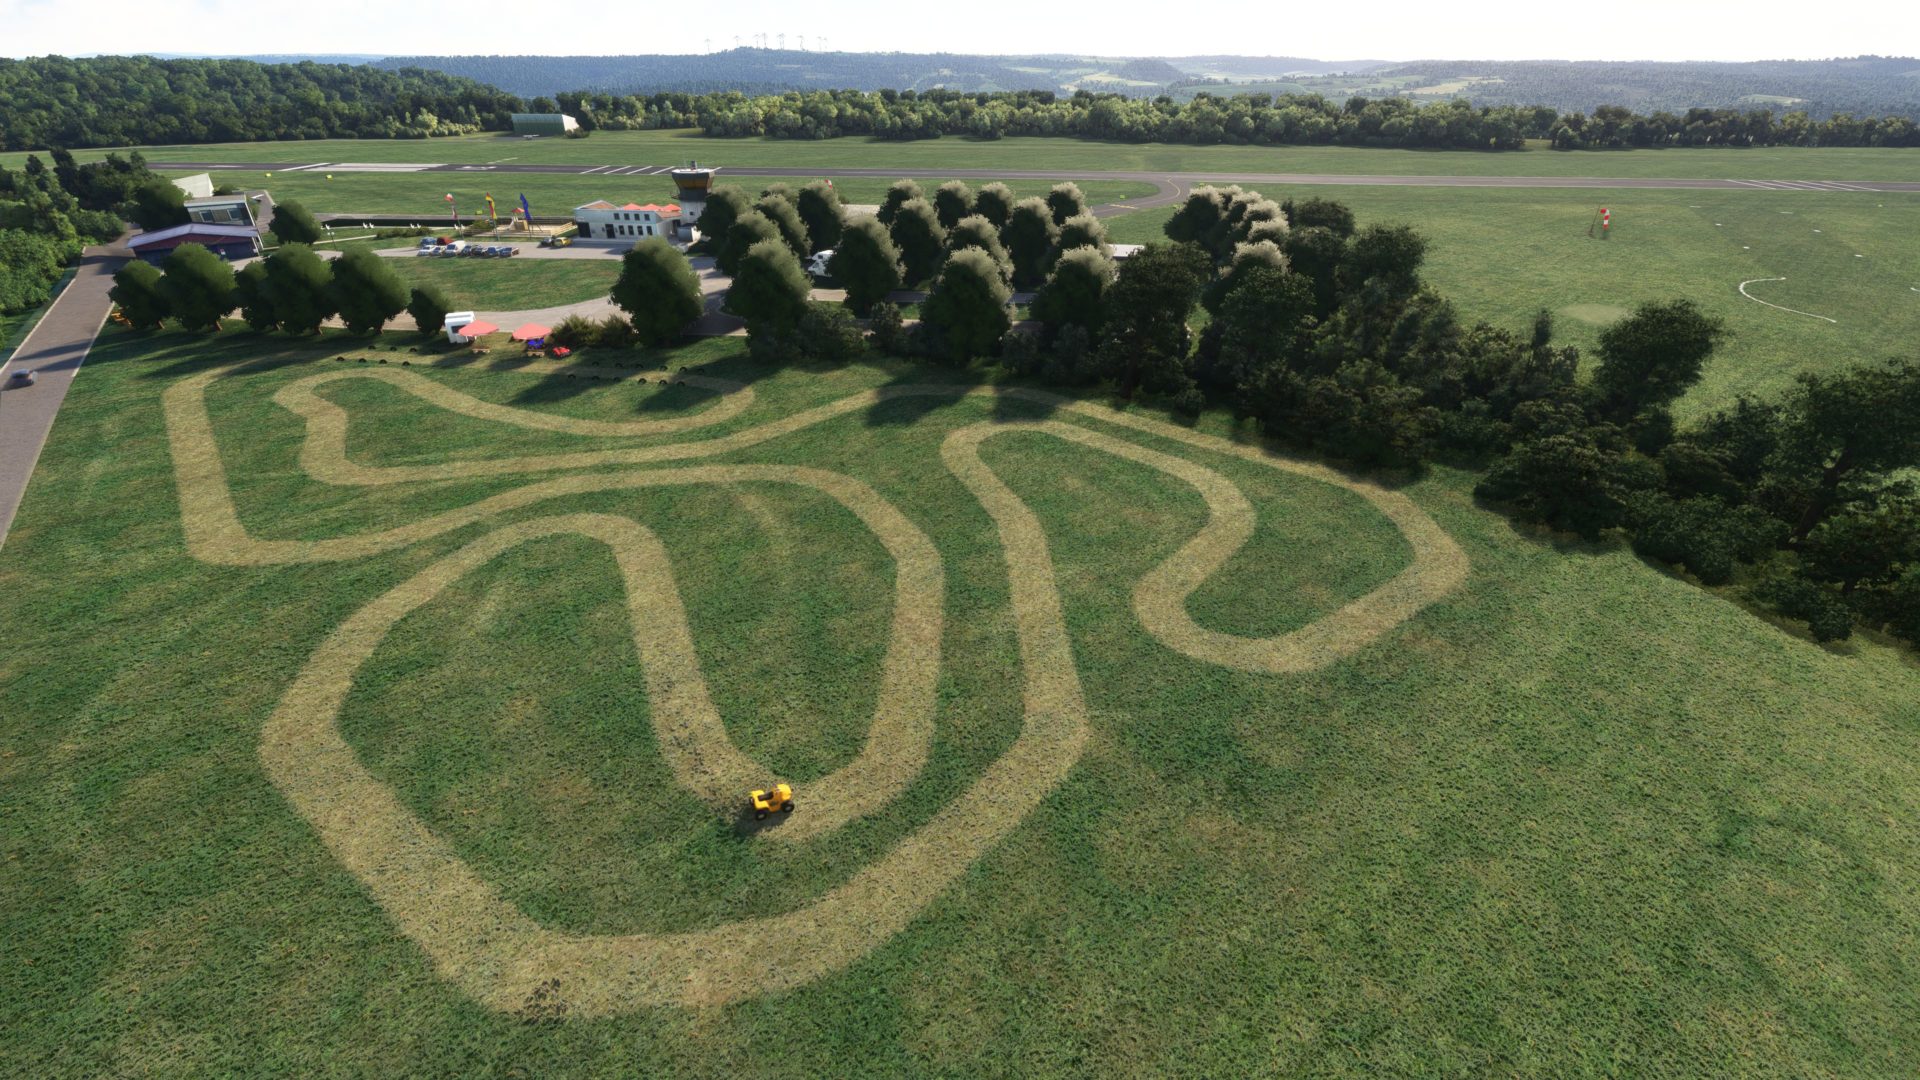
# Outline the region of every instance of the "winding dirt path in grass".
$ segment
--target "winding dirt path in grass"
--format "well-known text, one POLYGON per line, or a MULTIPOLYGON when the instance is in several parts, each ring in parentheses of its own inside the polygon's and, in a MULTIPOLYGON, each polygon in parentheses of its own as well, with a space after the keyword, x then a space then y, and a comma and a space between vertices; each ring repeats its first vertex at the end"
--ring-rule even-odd
MULTIPOLYGON (((652 532, 629 518, 599 513, 550 514, 499 526, 443 557, 350 616, 310 658, 263 729, 260 755, 268 775, 401 930, 424 949, 440 972, 488 1007, 504 1011, 558 999, 573 1016, 600 1016, 652 1005, 714 1005, 795 987, 855 962, 902 930, 1040 804, 1075 766, 1088 734, 1088 716, 1045 531, 1029 507, 980 459, 979 446, 997 433, 1037 431, 1156 468, 1194 487, 1209 506, 1203 529, 1137 584, 1133 606, 1144 628, 1165 646, 1208 663, 1273 673, 1311 671, 1366 647, 1463 581, 1468 560, 1451 538, 1406 497, 1329 470, 1154 420, 1030 390, 995 391, 941 386, 883 388, 702 442, 449 464, 499 475, 579 467, 600 470, 542 480, 393 529, 316 541, 255 540, 238 520, 203 401, 213 371, 177 382, 163 397, 188 543, 195 557, 222 564, 263 565, 366 557, 561 495, 673 484, 797 483, 834 497, 879 538, 896 564, 894 616, 872 731, 855 761, 797 793, 806 810, 761 836, 818 837, 903 795, 928 758, 943 625, 944 570, 932 541, 867 484, 847 476, 796 465, 718 465, 635 470, 638 461, 708 456, 757 444, 895 397, 1000 393, 1046 404, 1063 413, 1334 484, 1360 495, 1402 529, 1414 552, 1411 566, 1369 594, 1301 630, 1255 640, 1200 628, 1185 612, 1186 599, 1252 536, 1255 510, 1225 476, 1193 461, 1062 420, 975 423, 947 435, 940 459, 990 516, 1003 552, 1021 667, 1022 724, 1011 746, 932 819, 841 885, 789 912, 674 934, 580 935, 540 927, 487 883, 361 763, 337 725, 357 672, 395 625, 462 577, 518 545, 544 537, 576 534, 607 545, 621 570, 660 749, 681 784, 719 810, 739 802, 746 787, 770 775, 734 747, 708 694, 667 554, 652 532)), ((352 465, 331 449, 302 456, 317 477, 336 484, 439 479, 442 473, 352 465)), ((279 400, 330 426, 308 379, 282 390, 279 400)), ((516 424, 521 411, 488 406, 486 418, 516 424)), ((422 400, 474 401, 428 390, 422 400)))

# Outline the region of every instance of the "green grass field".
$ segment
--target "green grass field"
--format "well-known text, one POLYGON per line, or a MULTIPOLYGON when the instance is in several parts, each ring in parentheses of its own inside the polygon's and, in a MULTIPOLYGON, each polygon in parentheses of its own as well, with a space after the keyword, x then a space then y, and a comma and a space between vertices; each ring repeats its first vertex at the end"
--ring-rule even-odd
MULTIPOLYGON (((1797 374, 1912 354, 1920 335, 1920 290, 1920 196, 1801 192, 1480 190, 1329 187, 1288 191, 1340 200, 1353 208, 1360 223, 1409 223, 1431 241, 1425 274, 1434 289, 1454 301, 1464 317, 1522 330, 1541 307, 1556 313, 1559 337, 1590 351, 1605 323, 1642 302, 1686 297, 1726 322, 1730 335, 1677 412, 1684 422, 1728 404, 1740 393, 1777 395, 1797 374), (1587 228, 1602 204, 1613 210, 1612 236, 1604 242, 1587 237, 1587 228), (1833 323, 1764 306, 1739 294, 1740 282, 1781 277, 1749 286, 1751 295, 1788 308, 1836 319, 1833 323)), ((1170 211, 1139 211, 1107 222, 1114 242, 1141 243, 1164 238, 1162 227, 1170 211)))
MULTIPOLYGON (((1345 147, 1253 147, 1110 143, 1051 138, 1013 138, 991 141, 950 138, 905 143, 851 138, 819 141, 707 138, 692 130, 597 133, 585 140, 526 140, 511 136, 481 135, 424 141, 340 140, 147 148, 146 153, 155 164, 167 161, 441 163, 560 163, 590 165, 672 165, 695 159, 719 167, 866 167, 930 173, 956 168, 1065 171, 1090 175, 1116 171, 1310 172, 1396 175, 1499 175, 1892 180, 1920 180, 1920 153, 1910 149, 1839 148, 1679 149, 1659 151, 1561 152, 1539 149, 1506 153, 1393 150, 1345 147)), ((0 154, 0 162, 16 168, 26 153, 0 154)), ((77 152, 82 160, 105 155, 103 150, 77 152)))
POLYGON ((1012 395, 853 397, 954 378, 893 362, 773 372, 749 365, 739 341, 709 340, 670 359, 752 392, 515 372, 334 362, 371 353, 360 341, 108 332, 74 388, 0 562, 0 1056, 19 1074, 644 1074, 1912 1075, 1920 1066, 1920 666, 1870 637, 1827 649, 1613 548, 1558 548, 1473 505, 1470 475, 1442 469, 1389 493, 1275 467, 1217 415, 1197 427, 1012 395), (689 786, 687 690, 704 685, 730 744, 797 785, 801 834, 845 810, 819 793, 924 701, 923 750, 882 753, 904 786, 831 832, 763 837, 689 786), (1245 497, 1247 539, 1183 600, 1154 599, 1155 566, 1238 514, 1222 489, 1245 497), (1399 614, 1330 615, 1406 574, 1438 590, 1399 614), (1297 630, 1337 651, 1280 644, 1271 673, 1210 652, 1297 630), (892 641, 932 632, 938 653, 896 668, 892 641), (654 530, 673 582, 660 575, 626 521, 654 530), (986 421, 1058 421, 967 443, 986 421), (713 951, 647 951, 677 934, 713 951), (682 609, 691 652, 663 639, 682 609), (693 458, 657 448, 723 439, 693 458), (635 423, 707 419, 679 433, 635 423))
MULTIPOLYGON (((505 218, 524 193, 537 217, 566 216, 577 206, 602 198, 643 203, 672 201, 675 192, 671 181, 661 176, 605 177, 558 174, 505 174, 488 178, 451 173, 337 173, 329 180, 326 173, 223 175, 220 182, 268 189, 277 201, 295 200, 316 213, 418 214, 421 223, 430 226, 448 221, 445 196, 451 192, 461 215, 484 214, 484 195, 493 194, 498 212, 505 218)), ((1145 182, 1093 179, 1080 184, 1090 204, 1097 205, 1151 194, 1156 188, 1145 182)), ((834 184, 847 204, 879 204, 891 180, 836 177, 834 184)), ((745 175, 726 180, 756 195, 777 179, 799 188, 808 178, 781 178, 745 175)), ((1051 185, 1045 181, 1006 181, 1019 196, 1044 195, 1051 185)), ((929 194, 945 177, 914 177, 929 194)), ((976 187, 987 181, 968 181, 976 187)))
POLYGON ((553 260, 440 257, 435 258, 405 257, 391 260, 390 264, 407 286, 433 284, 443 289, 456 310, 495 311, 538 309, 605 297, 620 274, 621 261, 611 256, 603 261, 583 260, 553 260))

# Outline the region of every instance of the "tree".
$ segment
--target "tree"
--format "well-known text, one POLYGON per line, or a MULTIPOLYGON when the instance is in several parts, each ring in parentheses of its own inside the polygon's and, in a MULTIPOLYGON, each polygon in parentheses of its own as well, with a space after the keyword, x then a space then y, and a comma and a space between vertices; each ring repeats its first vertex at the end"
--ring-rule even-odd
POLYGON ((1362 230, 1348 244, 1339 269, 1343 291, 1356 292, 1366 282, 1382 283, 1390 296, 1407 296, 1419 287, 1418 271, 1423 261, 1427 246, 1426 240, 1407 226, 1386 226, 1374 225, 1362 230))
POLYGON ((1063 182, 1053 185, 1045 199, 1054 226, 1059 226, 1068 219, 1089 212, 1083 193, 1077 185, 1071 182, 1063 182))
POLYGON ((972 190, 964 181, 951 180, 942 184, 937 188, 932 201, 939 222, 943 228, 951 229, 962 219, 970 215, 973 209, 974 197, 972 190))
POLYGON ((840 197, 830 181, 816 180, 803 187, 797 196, 796 207, 805 225, 813 253, 836 248, 844 228, 844 209, 840 197))
POLYGON ((392 319, 405 309, 409 299, 409 291, 391 267, 390 262, 371 251, 362 249, 347 252, 331 264, 330 305, 339 312, 348 330, 355 333, 377 333, 392 319))
POLYGON ((1920 361, 1904 360, 1848 369, 1836 374, 1804 374, 1787 403, 1780 443, 1768 461, 1767 495, 1793 524, 1790 541, 1798 545, 1829 515, 1898 470, 1920 467, 1920 361))
POLYGON ((1143 386, 1150 392, 1179 397, 1195 387, 1186 365, 1191 342, 1187 320, 1202 284, 1211 271, 1211 259, 1195 244, 1150 244, 1126 261, 1106 295, 1107 307, 1098 361, 1105 375, 1117 383, 1122 397, 1129 399, 1143 386))
POLYGON ((764 240, 772 239, 786 242, 777 225, 756 209, 750 210, 731 225, 715 257, 716 267, 724 274, 731 276, 737 273, 739 263, 749 249, 764 240))
POLYGON ((803 259, 812 251, 806 226, 793 203, 779 196, 765 196, 755 203, 755 210, 776 226, 781 238, 798 257, 803 259))
POLYGON ((439 286, 428 284, 413 287, 410 292, 407 311, 423 334, 434 335, 443 329, 450 302, 439 286))
POLYGON ((135 329, 159 328, 170 313, 161 286, 162 275, 159 269, 148 263, 136 259, 126 264, 113 274, 114 285, 108 294, 135 329))
POLYGON ((1331 230, 1317 226, 1292 229, 1281 246, 1291 269, 1309 280, 1315 296, 1317 314, 1325 316, 1339 304, 1339 268, 1346 255, 1346 241, 1331 230))
POLYGON ((1246 264, 1225 280, 1232 284, 1218 304, 1213 323, 1208 327, 1212 348, 1209 356, 1208 341, 1202 342, 1200 371, 1201 381, 1221 391, 1235 391, 1264 372, 1304 353, 1314 323, 1312 292, 1306 280, 1279 267, 1258 262, 1246 264))
POLYGON ((975 247, 956 252, 946 260, 934 289, 922 309, 922 320, 935 330, 943 357, 956 366, 965 366, 973 357, 990 355, 1011 324, 1007 309, 1011 293, 1001 274, 1000 265, 988 253, 975 247))
POLYGON ((235 276, 235 289, 233 295, 233 306, 238 308, 244 321, 255 331, 266 332, 278 326, 279 320, 272 303, 264 260, 254 260, 242 268, 235 276))
POLYGON ((1653 464, 1633 462, 1598 445, 1586 432, 1533 438, 1519 443, 1491 469, 1475 489, 1476 495, 1511 506, 1521 518, 1542 522, 1556 529, 1572 532, 1590 540, 1623 522, 1629 499, 1637 492, 1656 488, 1659 474, 1653 464))
POLYGON ((299 244, 286 244, 266 259, 266 292, 280 327, 288 332, 317 333, 321 324, 336 312, 332 297, 328 267, 308 246, 299 244))
POLYGON ((1003 277, 1010 281, 1012 272, 1010 259, 1000 241, 997 230, 984 216, 973 215, 959 220, 947 235, 947 250, 953 252, 968 248, 974 248, 987 252, 1001 268, 1003 277))
POLYGON ((621 274, 611 290, 611 301, 628 314, 638 343, 651 349, 674 339, 706 309, 700 283, 686 256, 672 246, 664 237, 646 237, 623 256, 621 274))
POLYGON ((1270 240, 1237 245, 1225 272, 1206 286, 1201 297, 1201 304, 1209 313, 1217 315, 1225 298, 1249 271, 1258 267, 1285 271, 1287 267, 1285 254, 1270 240))
POLYGON ((929 279, 937 269, 944 252, 945 230, 939 223, 935 209, 925 199, 914 199, 902 204, 897 208, 890 227, 890 234, 903 262, 903 279, 908 286, 915 286, 929 279))
POLYGON ((865 316, 901 284, 900 258, 886 227, 872 217, 860 217, 846 227, 829 263, 829 272, 846 290, 848 307, 858 315, 865 316))
POLYGON ((1335 201, 1315 197, 1301 200, 1287 200, 1280 204, 1286 220, 1295 228, 1323 228, 1344 239, 1352 236, 1355 230, 1355 217, 1352 211, 1343 204, 1335 201))
POLYGON ((179 244, 163 263, 163 276, 159 286, 169 312, 186 330, 218 330, 220 319, 234 309, 235 274, 229 264, 200 244, 179 244))
POLYGON ((1889 585, 1911 565, 1920 565, 1920 500, 1899 497, 1883 500, 1872 509, 1859 509, 1837 514, 1824 521, 1806 537, 1801 549, 1802 562, 1810 578, 1840 585, 1843 595, 1851 595, 1859 585, 1889 585))
POLYGON ((903 179, 894 182, 888 189, 877 214, 878 219, 884 224, 891 227, 900 208, 910 202, 924 198, 922 190, 915 181, 903 179))
POLYGON ((752 200, 740 189, 731 185, 716 185, 709 191, 698 225, 704 247, 716 255, 725 244, 728 235, 735 223, 753 210, 752 200))
POLYGON ((1097 334, 1104 322, 1106 293, 1116 278, 1116 267, 1110 257, 1095 247, 1080 247, 1063 253, 1032 303, 1032 316, 1042 322, 1050 339, 1067 325, 1083 326, 1090 334, 1097 334))
POLYGON ((0 313, 15 313, 39 306, 50 297, 52 287, 62 275, 60 246, 50 237, 17 229, 0 229, 0 313))
POLYGON ((314 244, 322 238, 323 230, 313 215, 298 201, 275 203, 270 228, 281 244, 314 244))
POLYGON ((157 231, 187 223, 190 219, 184 204, 185 196, 181 189, 170 180, 156 177, 143 183, 134 189, 125 211, 127 218, 148 232, 157 231))
POLYGON ((745 319, 751 336, 774 338, 786 338, 796 329, 810 302, 811 284, 791 249, 776 238, 757 241, 742 256, 726 301, 726 310, 745 319))
POLYGON ((1218 188, 1203 186, 1191 190, 1185 202, 1163 226, 1163 231, 1170 240, 1195 244, 1206 250, 1218 260, 1225 258, 1231 249, 1230 230, 1227 219, 1227 195, 1218 188))
POLYGON ((1082 247, 1092 247, 1107 255, 1111 253, 1104 224, 1090 214, 1081 214, 1069 218, 1060 225, 1056 243, 1056 250, 1063 252, 1082 247))
POLYGON ((1018 287, 1030 287, 1040 282, 1045 272, 1045 263, 1054 243, 1056 227, 1047 204, 1039 198, 1026 198, 1015 204, 1006 225, 1001 229, 1001 240, 1012 262, 1014 273, 1013 282, 1018 287))
POLYGON ((974 199, 974 213, 987 218, 997 229, 1005 226, 1011 214, 1012 208, 1016 200, 1013 191, 1003 183, 994 182, 981 186, 974 199))
POLYGON ((1600 334, 1598 350, 1601 360, 1594 374, 1593 386, 1601 414, 1617 421, 1624 421, 1645 410, 1662 408, 1678 398, 1700 378, 1704 363, 1724 335, 1723 321, 1703 314, 1690 300, 1679 300, 1663 303, 1644 303, 1630 316, 1611 325, 1600 334))

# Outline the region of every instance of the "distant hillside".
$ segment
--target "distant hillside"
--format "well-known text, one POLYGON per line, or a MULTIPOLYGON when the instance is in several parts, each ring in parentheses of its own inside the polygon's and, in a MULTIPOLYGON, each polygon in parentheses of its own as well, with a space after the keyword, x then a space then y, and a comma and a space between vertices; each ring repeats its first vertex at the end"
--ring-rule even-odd
POLYGON ((1778 112, 1804 109, 1819 118, 1835 112, 1920 117, 1920 58, 1864 56, 1829 60, 1726 63, 1691 62, 1431 61, 1390 66, 1370 73, 1374 78, 1396 80, 1413 97, 1461 96, 1483 105, 1547 105, 1563 111, 1591 111, 1599 105, 1619 105, 1637 112, 1683 112, 1690 108, 1771 108, 1778 112))
POLYGON ((392 56, 369 62, 381 69, 422 68, 470 78, 530 99, 580 91, 605 94, 740 91, 751 95, 810 89, 1003 91, 1048 90, 1066 94, 1083 89, 1147 98, 1166 93, 1184 101, 1197 93, 1321 94, 1329 98, 1403 96, 1424 102, 1462 96, 1480 105, 1547 105, 1562 111, 1590 111, 1602 105, 1681 113, 1690 108, 1772 108, 1780 112, 1804 109, 1820 119, 1837 112, 1920 116, 1920 59, 1873 56, 1813 61, 1700 62, 1435 61, 1395 64, 1382 61, 1216 55, 1160 58, 1099 57, 1067 54, 1009 55, 814 52, 795 49, 734 48, 708 54, 601 56, 392 56))
POLYGON ((1300 57, 1260 57, 1216 55, 1167 58, 1169 65, 1191 76, 1244 80, 1258 80, 1305 76, 1363 73, 1390 66, 1391 62, 1379 60, 1339 60, 1331 61, 1300 57))
POLYGON ((470 78, 528 98, 578 91, 617 93, 676 91, 700 93, 729 90, 760 92, 794 89, 951 89, 967 91, 1061 89, 1061 72, 1101 70, 1103 62, 1078 63, 1063 57, 990 57, 955 54, 853 53, 747 48, 737 48, 708 54, 604 56, 519 56, 388 57, 372 62, 375 67, 391 70, 417 67, 470 78))

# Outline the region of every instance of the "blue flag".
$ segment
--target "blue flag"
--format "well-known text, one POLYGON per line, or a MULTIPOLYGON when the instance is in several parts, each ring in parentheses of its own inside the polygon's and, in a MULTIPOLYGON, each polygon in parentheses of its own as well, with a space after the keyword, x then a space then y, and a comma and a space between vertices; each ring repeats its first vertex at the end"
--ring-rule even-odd
POLYGON ((531 212, 530 207, 524 193, 520 193, 519 199, 523 212, 523 214, 529 225, 531 224, 531 212))

